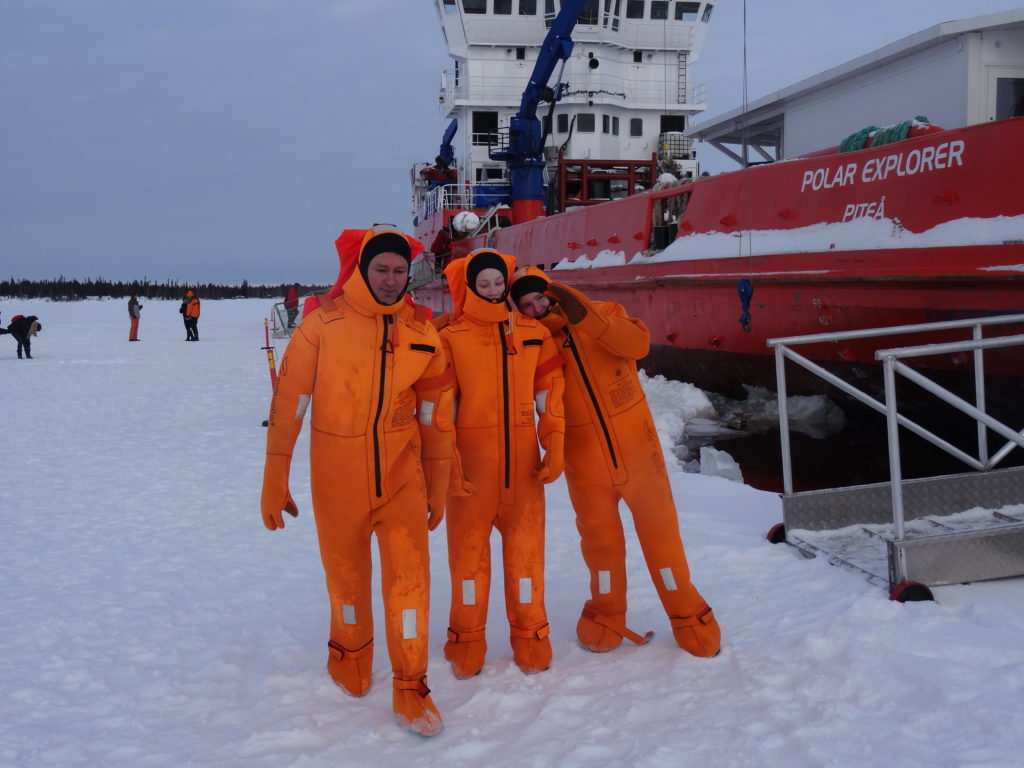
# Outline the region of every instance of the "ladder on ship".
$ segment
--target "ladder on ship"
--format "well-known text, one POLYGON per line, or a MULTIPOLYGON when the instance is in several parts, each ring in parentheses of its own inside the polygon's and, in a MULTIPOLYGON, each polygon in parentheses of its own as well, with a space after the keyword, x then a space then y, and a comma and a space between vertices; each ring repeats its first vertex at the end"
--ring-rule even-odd
POLYGON ((771 543, 787 542, 809 556, 824 555, 833 563, 858 571, 870 581, 887 587, 894 601, 933 599, 928 587, 1024 575, 1024 467, 996 469, 1013 448, 1024 448, 1024 430, 1006 425, 986 412, 984 354, 986 350, 1024 346, 1024 334, 983 338, 983 330, 997 325, 1024 325, 1024 314, 773 339, 766 342, 775 352, 783 474, 783 521, 767 533, 771 543), (793 362, 886 416, 890 482, 794 493, 787 404, 785 360, 793 362), (884 403, 793 350, 793 346, 971 328, 971 340, 875 350, 875 359, 883 363, 884 403), (966 453, 899 412, 896 391, 897 373, 974 420, 977 425, 977 456, 966 453), (903 480, 900 461, 899 426, 909 430, 973 468, 974 472, 903 480), (973 356, 975 403, 968 402, 907 365, 903 359, 969 353, 973 356), (990 456, 988 441, 989 430, 1008 441, 990 456))

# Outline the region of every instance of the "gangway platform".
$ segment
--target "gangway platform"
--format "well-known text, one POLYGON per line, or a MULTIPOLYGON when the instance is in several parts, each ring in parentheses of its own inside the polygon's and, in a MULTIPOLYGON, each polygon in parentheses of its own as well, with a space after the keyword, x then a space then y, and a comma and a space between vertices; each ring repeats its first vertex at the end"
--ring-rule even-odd
POLYGON ((860 573, 870 581, 885 586, 897 601, 933 599, 929 587, 1024 575, 1024 467, 1000 469, 995 468, 1013 448, 1024 448, 1024 430, 1006 425, 987 414, 984 381, 984 350, 1024 345, 1024 335, 983 338, 983 329, 992 325, 1024 323, 1024 314, 776 339, 766 342, 775 349, 784 488, 782 497, 783 521, 768 532, 768 541, 789 543, 808 556, 822 555, 832 563, 860 573), (786 392, 785 362, 788 358, 866 405, 886 415, 890 482, 793 493, 786 392), (959 329, 973 329, 972 340, 877 350, 874 356, 882 363, 885 382, 885 402, 881 402, 792 350, 801 344, 959 329), (898 412, 895 381, 897 373, 978 422, 977 456, 971 456, 898 412), (902 479, 899 449, 899 427, 906 428, 964 462, 976 471, 907 480, 902 479), (974 355, 975 403, 969 403, 903 363, 903 359, 968 352, 974 355), (990 431, 1008 440, 994 455, 989 456, 988 440, 990 431))

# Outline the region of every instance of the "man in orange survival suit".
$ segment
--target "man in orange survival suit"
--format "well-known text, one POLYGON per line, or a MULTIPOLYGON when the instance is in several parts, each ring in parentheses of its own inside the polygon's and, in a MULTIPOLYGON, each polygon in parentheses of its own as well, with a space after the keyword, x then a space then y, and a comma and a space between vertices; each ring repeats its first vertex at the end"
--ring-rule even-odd
POLYGON ((566 361, 566 407, 565 474, 581 537, 582 554, 591 574, 591 599, 586 602, 576 629, 581 645, 592 651, 608 651, 618 646, 624 636, 639 644, 647 640, 626 627, 625 541, 618 506, 620 498, 629 506, 647 566, 668 616, 677 645, 695 656, 716 656, 720 647, 720 628, 709 606, 692 584, 661 448, 634 362, 648 353, 650 334, 642 322, 628 316, 621 304, 592 301, 573 288, 552 281, 534 266, 515 273, 510 294, 522 313, 543 323, 561 345, 566 361))
POLYGON ((432 531, 441 521, 450 472, 452 444, 453 376, 427 311, 404 301, 410 261, 423 247, 415 240, 390 229, 345 230, 336 242, 342 265, 337 285, 317 302, 307 300, 306 313, 287 346, 271 407, 261 507, 264 523, 271 530, 284 527, 282 510, 298 515, 288 487, 290 460, 308 403, 312 400, 310 452, 312 500, 331 607, 328 671, 336 683, 354 696, 365 696, 371 685, 373 638, 370 537, 376 533, 380 555, 387 645, 393 672, 393 706, 400 724, 427 736, 441 731, 442 721, 426 687, 429 580, 428 524, 432 531))
POLYGON ((462 461, 454 470, 453 491, 472 495, 448 495, 447 530, 452 591, 449 631, 444 653, 458 679, 478 674, 486 655, 485 629, 490 585, 490 533, 495 526, 501 534, 506 608, 515 663, 527 674, 547 669, 552 657, 544 599, 544 484, 561 476, 564 423, 562 401, 564 363, 547 330, 538 322, 520 317, 516 323, 507 303, 507 281, 514 268, 514 258, 483 248, 449 264, 445 271, 453 298, 452 319, 440 329, 441 342, 455 370, 458 406, 456 428, 457 454, 462 461), (546 452, 542 462, 538 448, 538 437, 546 452))

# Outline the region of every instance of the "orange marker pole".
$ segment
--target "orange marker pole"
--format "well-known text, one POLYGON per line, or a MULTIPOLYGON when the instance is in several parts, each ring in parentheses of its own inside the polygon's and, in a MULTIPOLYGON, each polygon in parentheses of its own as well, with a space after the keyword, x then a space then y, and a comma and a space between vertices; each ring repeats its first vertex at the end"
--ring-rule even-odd
POLYGON ((276 368, 276 364, 274 354, 274 347, 270 344, 269 335, 269 324, 267 318, 264 319, 265 341, 265 345, 263 348, 267 354, 268 365, 272 388, 276 388, 277 377, 276 368))

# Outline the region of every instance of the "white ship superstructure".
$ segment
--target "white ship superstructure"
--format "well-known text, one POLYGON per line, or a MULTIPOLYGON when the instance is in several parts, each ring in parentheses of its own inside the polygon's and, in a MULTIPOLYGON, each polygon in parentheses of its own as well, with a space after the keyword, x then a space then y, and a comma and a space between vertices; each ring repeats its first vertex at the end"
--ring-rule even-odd
MULTIPOLYGON (((696 163, 689 140, 682 135, 691 117, 704 109, 702 87, 690 81, 691 66, 698 56, 716 3, 669 0, 587 0, 572 35, 574 47, 562 70, 556 69, 549 85, 565 83, 562 96, 549 116, 550 103, 538 104, 537 113, 543 122, 548 173, 546 182, 552 183, 559 153, 571 159, 651 161, 654 156, 681 177, 696 176, 696 163)), ((458 120, 458 129, 452 141, 460 184, 499 185, 508 181, 506 164, 489 156, 501 143, 535 66, 547 29, 561 8, 562 0, 434 0, 453 65, 442 76, 439 99, 442 118, 458 120)), ((611 188, 606 197, 620 196, 611 188)))

